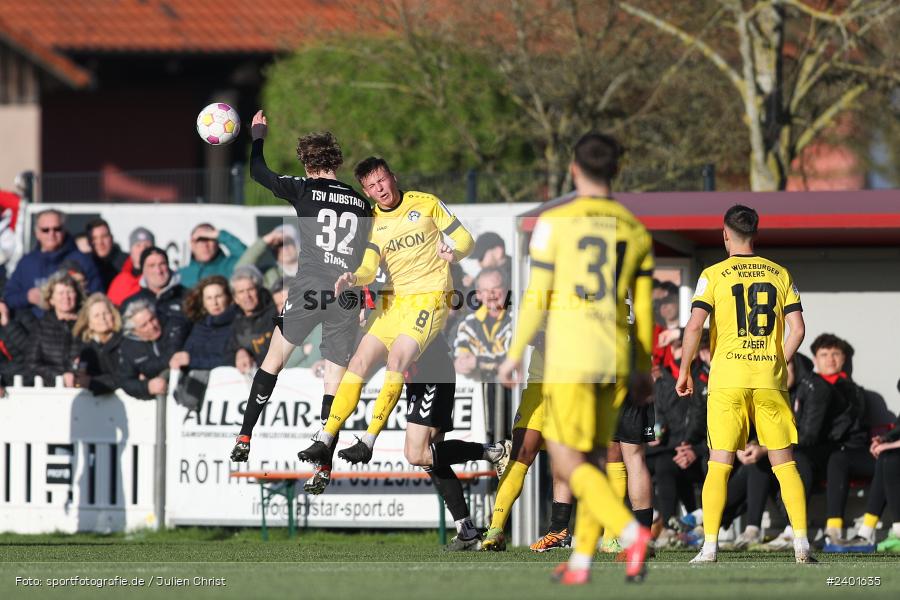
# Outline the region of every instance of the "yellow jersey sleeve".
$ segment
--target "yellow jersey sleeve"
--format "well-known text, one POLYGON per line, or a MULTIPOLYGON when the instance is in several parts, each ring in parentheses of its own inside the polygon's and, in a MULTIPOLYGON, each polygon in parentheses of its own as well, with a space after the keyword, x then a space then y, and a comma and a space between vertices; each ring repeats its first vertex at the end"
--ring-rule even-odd
POLYGON ((709 269, 705 269, 701 274, 698 280, 692 300, 692 308, 701 308, 712 314, 715 305, 715 282, 717 278, 713 277, 709 269))
POLYGON ((786 314, 797 311, 802 311, 802 307, 799 290, 788 272, 784 270, 784 275, 787 283, 786 288, 783 313, 786 314))
POLYGON ((652 252, 648 252, 640 264, 640 268, 636 275, 633 293, 632 307, 635 318, 635 337, 637 342, 635 356, 635 367, 638 372, 646 373, 650 371, 653 346, 654 321, 652 296, 653 274, 655 264, 652 252))
POLYGON ((554 229, 551 219, 542 218, 538 220, 532 233, 529 248, 529 253, 532 269, 537 268, 552 271, 554 270, 556 258, 556 241, 554 237, 554 229))
POLYGON ((379 247, 375 243, 370 241, 367 245, 363 260, 357 269, 354 273, 356 280, 356 285, 368 285, 374 281, 379 269, 380 258, 381 254, 379 247))
POLYGON ((470 254, 474 246, 474 241, 470 233, 462 224, 459 220, 440 199, 435 196, 430 196, 433 200, 432 218, 436 228, 442 233, 448 236, 454 242, 454 261, 458 262, 470 254))
POLYGON ((528 287, 521 302, 515 333, 508 352, 508 357, 516 361, 521 360, 526 347, 544 325, 545 314, 549 307, 549 301, 554 282, 555 244, 553 238, 553 226, 549 219, 539 218, 532 233, 529 249, 531 264, 528 287))

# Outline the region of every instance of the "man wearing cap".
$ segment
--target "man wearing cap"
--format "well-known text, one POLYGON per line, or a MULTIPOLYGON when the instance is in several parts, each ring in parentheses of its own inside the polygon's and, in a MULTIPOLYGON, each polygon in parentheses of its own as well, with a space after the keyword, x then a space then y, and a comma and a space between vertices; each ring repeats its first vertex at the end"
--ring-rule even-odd
POLYGON ((103 289, 108 289, 114 278, 122 271, 124 264, 128 258, 128 254, 124 252, 114 240, 107 222, 101 218, 96 218, 88 222, 85 228, 85 233, 90 249, 90 255, 103 283, 103 289))
MULTIPOLYGON (((512 264, 511 257, 506 254, 504 239, 494 231, 487 231, 478 236, 472 254, 468 257, 478 261, 479 267, 479 272, 487 268, 494 268, 502 271, 506 282, 512 282, 512 264)), ((474 294, 475 278, 467 275, 462 280, 467 289, 465 294, 467 299, 474 294)))
POLYGON ((280 279, 296 275, 298 269, 299 251, 299 232, 296 226, 287 222, 278 226, 248 247, 235 266, 255 265, 263 274, 263 283, 268 288, 280 279))
POLYGON ((117 306, 122 306, 125 300, 139 291, 141 278, 140 259, 142 251, 155 245, 155 237, 149 230, 143 227, 138 227, 132 231, 129 237, 130 252, 128 257, 124 262, 120 272, 110 283, 107 294, 111 301, 117 306))

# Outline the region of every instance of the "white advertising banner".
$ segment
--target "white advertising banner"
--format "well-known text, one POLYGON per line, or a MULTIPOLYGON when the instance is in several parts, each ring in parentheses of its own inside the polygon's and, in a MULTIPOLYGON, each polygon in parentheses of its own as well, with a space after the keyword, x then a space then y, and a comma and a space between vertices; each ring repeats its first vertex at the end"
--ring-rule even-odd
MULTIPOLYGON (((230 463, 229 456, 241 425, 251 381, 231 367, 213 370, 201 411, 192 413, 170 400, 167 418, 167 487, 166 520, 168 525, 206 525, 259 526, 261 519, 260 488, 253 479, 230 477, 232 471, 310 471, 312 466, 297 459, 297 452, 309 445, 311 436, 320 428, 322 381, 306 369, 290 369, 283 371, 253 433, 249 463, 230 463)), ((438 501, 430 480, 397 478, 384 480, 344 479, 333 481, 323 496, 304 495, 301 480, 297 486, 296 518, 300 526, 355 527, 437 527, 439 518, 438 501)), ((376 444, 372 460, 368 465, 351 465, 335 456, 334 472, 357 470, 412 472, 418 470, 406 461, 403 453, 406 419, 406 401, 403 395, 376 444)), ((484 402, 481 384, 458 376, 454 414, 454 431, 446 437, 480 442, 485 440, 484 402)), ((356 443, 353 434, 361 435, 369 423, 384 373, 378 372, 365 387, 357 411, 347 420, 338 441, 338 450, 356 443)), ((472 516, 481 521, 487 513, 486 480, 473 485, 472 516)), ((266 521, 272 525, 287 525, 286 500, 280 497, 271 503, 266 521)), ((459 468, 469 470, 489 470, 488 462, 472 462, 459 468)))

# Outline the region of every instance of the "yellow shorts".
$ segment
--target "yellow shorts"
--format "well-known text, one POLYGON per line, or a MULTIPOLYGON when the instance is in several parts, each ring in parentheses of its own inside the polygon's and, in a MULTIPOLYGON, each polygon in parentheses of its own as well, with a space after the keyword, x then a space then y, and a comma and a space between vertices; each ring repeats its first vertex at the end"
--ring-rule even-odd
POLYGON ((628 393, 627 378, 619 378, 616 383, 556 383, 544 381, 543 385, 544 409, 545 414, 543 432, 545 440, 556 442, 583 452, 589 452, 596 448, 605 448, 612 440, 617 428, 619 411, 628 393))
POLYGON ((795 420, 791 410, 788 392, 773 389, 721 388, 709 391, 707 406, 707 427, 708 447, 712 449, 734 452, 745 447, 749 433, 750 420, 754 423, 760 445, 773 450, 783 449, 797 443, 798 438, 795 420))
POLYGON ((375 336, 389 349, 398 335, 405 335, 412 338, 417 342, 420 354, 441 331, 448 315, 448 305, 446 299, 446 292, 439 291, 395 297, 386 310, 378 315, 368 330, 368 334, 375 336))
POLYGON ((539 382, 529 382, 522 393, 521 401, 513 422, 513 429, 529 429, 542 432, 544 425, 544 405, 542 393, 542 384, 539 382))

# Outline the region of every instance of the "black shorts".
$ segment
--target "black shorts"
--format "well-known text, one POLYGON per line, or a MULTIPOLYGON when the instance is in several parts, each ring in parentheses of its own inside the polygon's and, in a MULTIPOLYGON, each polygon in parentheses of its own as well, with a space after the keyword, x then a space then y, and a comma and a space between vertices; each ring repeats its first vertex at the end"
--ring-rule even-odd
POLYGON ((654 440, 655 410, 652 403, 641 406, 634 405, 627 397, 621 409, 617 429, 612 441, 634 444, 643 444, 654 440))
POLYGON ((407 411, 407 422, 424 426, 438 428, 443 432, 453 431, 453 410, 455 402, 455 383, 444 382, 435 384, 427 383, 406 383, 407 411))
POLYGON ((306 278, 299 276, 291 280, 288 293, 282 313, 273 320, 288 342, 296 346, 302 345, 308 336, 317 325, 322 324, 322 341, 320 348, 323 358, 342 367, 346 367, 356 346, 359 331, 360 293, 358 289, 347 290, 336 302, 327 295, 328 290, 333 290, 334 281, 329 283, 318 278, 306 278))

